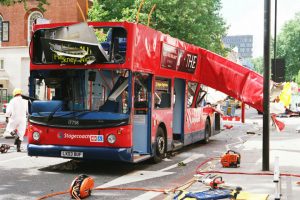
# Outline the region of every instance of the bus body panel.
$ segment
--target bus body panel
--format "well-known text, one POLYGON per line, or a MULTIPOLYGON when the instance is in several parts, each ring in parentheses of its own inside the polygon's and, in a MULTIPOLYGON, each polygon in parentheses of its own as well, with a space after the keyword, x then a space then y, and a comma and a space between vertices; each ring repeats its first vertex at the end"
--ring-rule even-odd
MULTIPOLYGON (((261 111, 262 111, 262 103, 263 99, 262 95, 263 81, 263 77, 259 74, 240 65, 207 50, 184 42, 140 24, 124 22, 90 22, 89 25, 94 26, 120 26, 125 28, 128 32, 128 43, 127 58, 125 63, 116 65, 112 64, 104 65, 113 68, 123 68, 135 70, 140 70, 146 72, 162 75, 170 76, 170 70, 164 68, 160 68, 161 54, 161 47, 163 42, 185 50, 198 54, 197 68, 193 75, 182 72, 176 72, 176 77, 181 78, 188 79, 199 82, 225 93, 261 111)), ((58 23, 56 24, 37 25, 33 28, 36 30, 43 28, 52 28, 62 26, 66 26, 75 23, 58 23)), ((31 70, 36 69, 57 69, 57 65, 36 65, 31 63, 31 70)), ((74 68, 72 67, 86 68, 82 64, 81 66, 63 66, 66 68, 74 68)), ((98 68, 102 65, 89 65, 90 68, 98 68)))
POLYGON ((201 107, 197 107, 199 108, 188 108, 186 109, 185 122, 185 142, 184 140, 185 145, 190 144, 196 141, 198 141, 202 139, 204 139, 204 134, 205 122, 206 118, 207 117, 203 116, 202 110, 203 108, 201 107))
POLYGON ((171 150, 172 139, 173 135, 172 137, 173 116, 173 112, 171 108, 167 109, 153 109, 152 120, 152 132, 151 137, 152 145, 155 141, 157 130, 159 126, 165 129, 168 150, 171 150))
POLYGON ((61 154, 62 151, 69 152, 81 152, 83 156, 84 157, 77 158, 79 157, 69 157, 67 156, 63 158, 67 158, 84 159, 91 160, 98 160, 96 159, 108 160, 117 161, 132 162, 132 149, 130 148, 120 148, 100 147, 102 148, 96 147, 88 147, 82 146, 76 145, 78 146, 56 145, 41 145, 31 144, 29 143, 27 147, 29 156, 35 156, 56 157, 62 157, 61 154))
MULTIPOLYGON (((127 33, 127 37, 126 57, 123 63, 111 63, 80 65, 42 64, 35 64, 31 62, 30 69, 31 73, 40 70, 50 70, 87 69, 97 71, 103 69, 117 70, 126 69, 132 72, 145 73, 151 74, 152 78, 152 84, 151 95, 149 95, 151 107, 146 115, 149 119, 145 128, 149 126, 146 133, 147 139, 143 140, 136 136, 136 142, 143 141, 143 144, 149 144, 150 148, 146 148, 151 157, 154 147, 158 126, 162 127, 166 135, 168 152, 174 148, 173 144, 174 140, 181 142, 185 145, 204 139, 205 123, 209 119, 212 129, 212 135, 218 133, 215 116, 218 111, 208 105, 196 107, 197 94, 199 96, 200 84, 204 84, 223 92, 248 104, 260 110, 262 109, 262 77, 254 72, 206 50, 184 42, 140 24, 124 22, 90 22, 89 25, 93 27, 123 27, 127 33), (171 90, 169 91, 171 106, 168 108, 154 108, 155 104, 154 85, 156 76, 171 80, 171 90), (180 112, 183 116, 182 124, 178 128, 182 128, 183 133, 179 133, 173 134, 174 102, 174 79, 182 79, 178 83, 181 87, 185 85, 185 89, 181 89, 180 93, 184 96, 184 100, 181 100, 182 107, 180 112), (192 82, 199 83, 191 107, 187 108, 187 92, 186 90, 188 82, 192 82), (177 59, 176 67, 170 66, 169 68, 163 65, 174 62, 177 59), (186 69, 180 69, 183 62, 186 69), (180 61, 179 57, 185 59, 180 61)), ((65 129, 44 125, 31 124, 29 128, 29 142, 28 149, 29 155, 36 156, 46 156, 61 157, 61 151, 75 151, 83 152, 84 158, 93 159, 107 159, 134 162, 134 158, 133 129, 132 125, 109 128, 91 129, 83 130, 75 129, 65 129), (115 134, 117 138, 116 143, 112 145, 106 142, 106 137, 111 133, 115 134), (41 137, 39 141, 34 141, 32 136, 35 131, 41 132, 41 137), (96 142, 93 140, 101 140, 96 142)), ((135 89, 130 79, 129 83, 129 109, 134 108, 135 89)), ((75 23, 61 23, 57 24, 36 25, 33 29, 37 30, 71 25, 75 23)), ((131 109, 129 124, 134 124, 134 113, 131 109)), ((30 85, 36 84, 31 78, 30 85)), ((136 135, 140 129, 136 129, 136 135)), ((221 120, 219 116, 217 120, 221 120)), ((32 57, 32 50, 30 53, 32 57)))
POLYGON ((131 136, 132 126, 130 125, 118 127, 109 128, 93 129, 68 129, 56 128, 44 126, 37 125, 30 123, 28 130, 28 143, 39 145, 40 144, 44 145, 79 146, 77 145, 88 147, 103 147, 126 148, 132 148, 132 140, 131 136), (116 141, 113 145, 107 142, 107 138, 109 134, 114 134, 116 137, 116 141), (33 132, 40 132, 40 139, 37 141, 34 140, 32 136, 33 132))

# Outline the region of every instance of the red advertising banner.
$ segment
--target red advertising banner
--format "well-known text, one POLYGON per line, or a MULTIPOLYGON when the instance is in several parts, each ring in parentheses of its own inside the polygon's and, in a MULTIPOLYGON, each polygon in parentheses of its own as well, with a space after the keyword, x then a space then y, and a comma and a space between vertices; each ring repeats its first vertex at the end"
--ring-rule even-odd
POLYGON ((190 73, 194 73, 197 65, 198 55, 194 54, 167 44, 163 43, 162 48, 162 56, 161 67, 164 68, 190 73))

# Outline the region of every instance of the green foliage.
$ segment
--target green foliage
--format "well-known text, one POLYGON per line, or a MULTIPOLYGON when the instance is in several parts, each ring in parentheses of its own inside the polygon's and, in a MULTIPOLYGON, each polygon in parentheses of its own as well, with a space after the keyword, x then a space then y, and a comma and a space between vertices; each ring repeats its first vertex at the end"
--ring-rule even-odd
POLYGON ((300 84, 300 70, 299 70, 297 75, 295 79, 295 81, 299 86, 300 84))
MULTIPOLYGON (((28 0, 0 0, 0 5, 10 6, 17 3, 23 3, 24 5, 25 10, 27 10, 27 4, 26 4, 28 0)), ((45 12, 46 11, 44 7, 44 5, 49 5, 48 1, 46 0, 36 0, 34 1, 38 2, 38 6, 37 7, 43 12, 45 12)))
POLYGON ((286 68, 285 73, 286 71, 286 80, 289 81, 293 80, 295 78, 299 77, 300 63, 300 13, 297 13, 294 18, 286 23, 285 24, 278 37, 277 48, 277 57, 280 57, 285 59, 286 68))
POLYGON ((254 58, 253 57, 252 62, 254 65, 254 71, 255 71, 260 74, 263 74, 263 68, 264 70, 263 61, 263 57, 257 57, 259 58, 254 58))
MULTIPOLYGON (((155 4, 156 8, 152 14, 149 26, 164 33, 169 34, 186 42, 194 44, 222 55, 224 55, 227 51, 222 44, 221 38, 224 36, 227 29, 226 25, 223 19, 219 14, 221 7, 220 0, 191 0, 187 1, 175 0, 170 0, 166 1, 162 0, 146 0, 141 9, 139 15, 139 23, 147 25, 148 23, 148 15, 155 4)), ((136 22, 136 16, 142 0, 124 0, 120 1, 118 0, 94 0, 93 6, 89 11, 89 19, 92 21, 123 21, 136 22)))

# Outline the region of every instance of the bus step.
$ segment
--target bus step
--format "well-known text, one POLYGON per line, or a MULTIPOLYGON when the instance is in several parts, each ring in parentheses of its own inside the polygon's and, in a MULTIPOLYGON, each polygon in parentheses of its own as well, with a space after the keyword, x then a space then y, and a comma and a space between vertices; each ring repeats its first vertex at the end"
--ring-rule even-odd
POLYGON ((178 140, 174 140, 173 143, 173 150, 177 150, 183 147, 183 143, 182 142, 178 140))
POLYGON ((134 163, 141 162, 142 161, 150 158, 150 155, 148 154, 140 154, 134 153, 133 157, 133 161, 134 163))

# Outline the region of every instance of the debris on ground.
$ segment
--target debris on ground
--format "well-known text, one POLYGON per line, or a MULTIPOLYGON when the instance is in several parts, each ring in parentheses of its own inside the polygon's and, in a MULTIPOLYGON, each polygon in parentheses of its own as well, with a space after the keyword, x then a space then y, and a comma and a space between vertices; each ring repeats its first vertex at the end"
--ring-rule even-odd
POLYGON ((179 162, 178 165, 179 167, 186 166, 186 163, 182 162, 179 162))
POLYGON ((222 125, 227 129, 229 129, 233 128, 233 125, 224 124, 226 125, 222 125))

